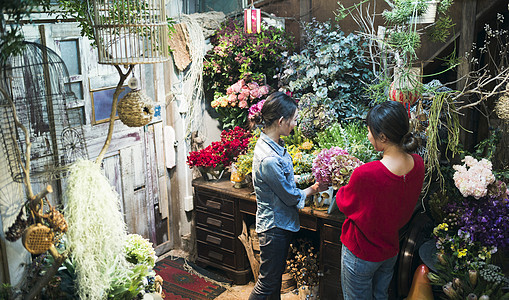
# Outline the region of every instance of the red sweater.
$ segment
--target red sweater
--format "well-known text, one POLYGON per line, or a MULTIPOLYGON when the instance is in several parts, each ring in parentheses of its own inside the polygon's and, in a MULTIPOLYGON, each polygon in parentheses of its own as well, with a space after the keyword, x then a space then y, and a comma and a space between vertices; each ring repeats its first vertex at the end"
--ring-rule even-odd
POLYGON ((423 160, 418 154, 412 154, 414 161, 414 168, 405 175, 399 176, 392 173, 379 161, 369 162, 355 169, 347 185, 339 189, 335 199, 339 209, 347 216, 342 228, 341 241, 357 257, 367 261, 378 262, 385 260, 397 255, 399 248, 399 231, 410 219, 419 198, 424 178, 424 165, 423 160))

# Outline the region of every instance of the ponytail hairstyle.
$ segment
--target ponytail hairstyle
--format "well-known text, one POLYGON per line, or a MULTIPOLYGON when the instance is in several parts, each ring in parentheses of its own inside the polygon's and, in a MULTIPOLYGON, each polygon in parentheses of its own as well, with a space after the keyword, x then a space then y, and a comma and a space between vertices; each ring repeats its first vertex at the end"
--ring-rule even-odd
POLYGON ((296 102, 293 98, 282 92, 277 91, 273 93, 268 96, 261 109, 261 118, 263 126, 266 128, 270 127, 282 117, 287 120, 293 117, 298 107, 296 102))
POLYGON ((378 139, 382 133, 386 136, 389 141, 401 147, 407 153, 416 151, 419 142, 409 130, 409 118, 406 109, 400 102, 392 101, 387 101, 374 106, 368 113, 366 119, 367 124, 373 136, 378 139))

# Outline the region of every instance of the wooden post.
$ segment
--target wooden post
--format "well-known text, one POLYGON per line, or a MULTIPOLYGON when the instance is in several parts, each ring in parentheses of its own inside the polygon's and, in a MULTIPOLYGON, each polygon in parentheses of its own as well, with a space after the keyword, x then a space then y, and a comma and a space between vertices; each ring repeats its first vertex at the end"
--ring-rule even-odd
MULTIPOLYGON (((464 57, 466 53, 470 51, 475 38, 475 29, 477 6, 477 0, 462 0, 461 32, 458 50, 460 57, 464 57)), ((457 86, 457 90, 462 90, 467 83, 468 75, 470 72, 470 63, 465 59, 463 59, 458 67, 457 77, 458 81, 457 86)), ((472 121, 475 113, 473 109, 467 109, 464 116, 460 117, 460 123, 463 128, 474 132, 477 128, 473 128, 472 121)), ((462 130, 460 133, 460 140, 466 149, 470 149, 474 142, 472 137, 469 132, 462 130)), ((471 99, 467 97, 464 98, 465 103, 470 103, 471 99)))

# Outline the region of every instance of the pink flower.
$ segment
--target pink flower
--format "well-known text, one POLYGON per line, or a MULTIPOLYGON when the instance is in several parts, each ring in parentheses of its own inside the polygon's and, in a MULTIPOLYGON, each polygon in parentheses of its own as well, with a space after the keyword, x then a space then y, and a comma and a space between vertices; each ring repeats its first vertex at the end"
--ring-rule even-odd
POLYGON ((244 100, 243 100, 239 102, 239 108, 247 108, 248 106, 247 102, 244 100))
POLYGON ((247 84, 248 88, 251 90, 258 89, 259 87, 258 83, 254 82, 251 82, 247 84))
POLYGON ((234 94, 230 94, 228 97, 228 101, 231 105, 232 104, 237 102, 237 96, 234 94))
MULTIPOLYGON (((245 84, 245 83, 244 79, 242 79, 240 80, 231 86, 231 92, 238 93, 245 84)), ((227 92, 228 94, 228 91, 227 92)))
POLYGON ((269 92, 269 87, 266 85, 262 86, 261 86, 259 90, 262 96, 265 95, 267 95, 269 92))
POLYGON ((241 94, 238 94, 238 100, 241 101, 245 99, 246 98, 244 94, 243 93, 239 93, 241 94))
POLYGON ((261 97, 261 94, 259 89, 257 87, 256 89, 253 89, 250 91, 250 95, 252 99, 257 99, 261 97))

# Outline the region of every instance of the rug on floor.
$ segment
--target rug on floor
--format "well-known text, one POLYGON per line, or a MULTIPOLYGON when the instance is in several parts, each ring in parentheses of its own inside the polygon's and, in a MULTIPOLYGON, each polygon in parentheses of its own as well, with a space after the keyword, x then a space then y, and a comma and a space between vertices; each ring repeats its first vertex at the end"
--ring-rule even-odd
MULTIPOLYGON (((157 262, 154 268, 155 272, 163 278, 163 289, 166 300, 178 300, 182 299, 199 300, 203 300, 214 299, 226 290, 226 288, 220 285, 205 279, 214 276, 206 271, 181 258, 175 259, 175 257, 167 257, 157 262), (190 268, 190 272, 186 271, 190 268), (200 274, 201 276, 195 275, 200 274)), ((216 278, 212 278, 212 279, 217 281, 216 278)))

